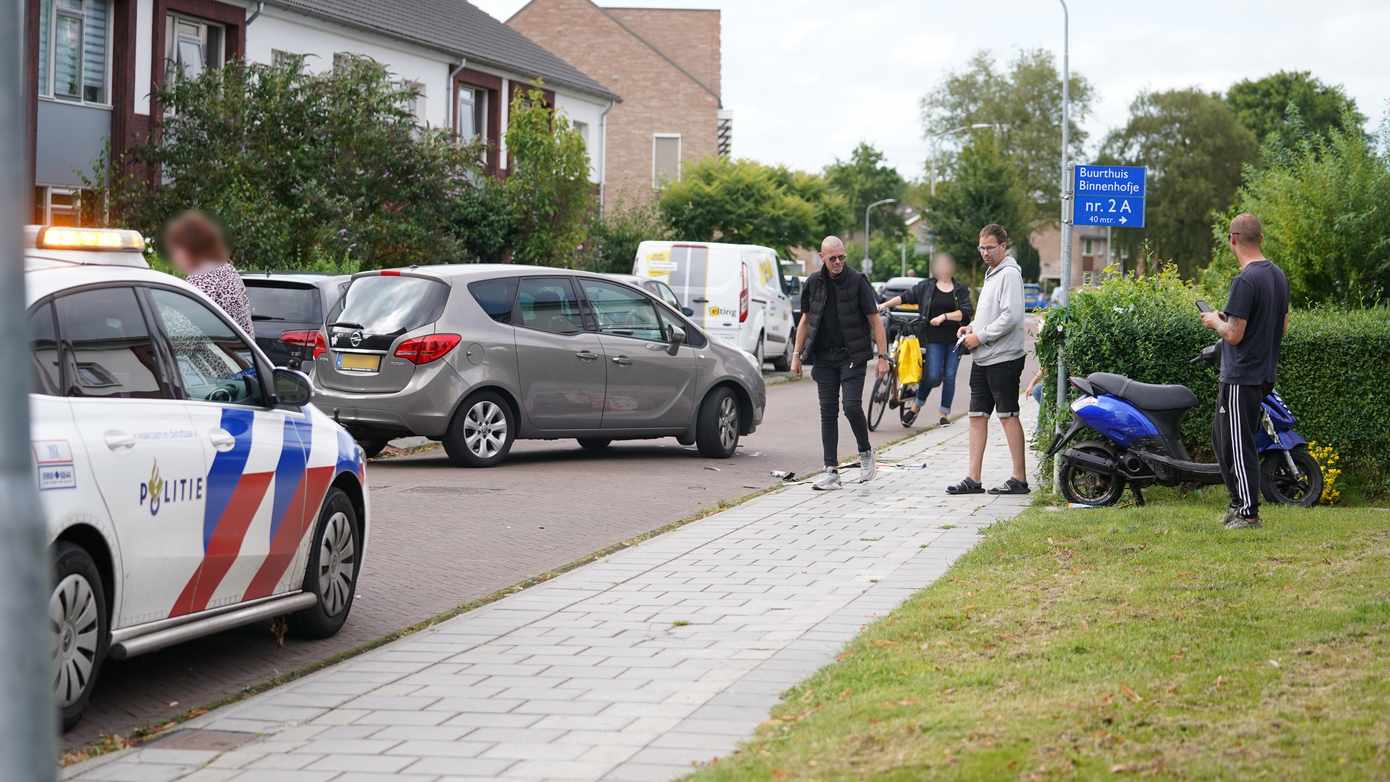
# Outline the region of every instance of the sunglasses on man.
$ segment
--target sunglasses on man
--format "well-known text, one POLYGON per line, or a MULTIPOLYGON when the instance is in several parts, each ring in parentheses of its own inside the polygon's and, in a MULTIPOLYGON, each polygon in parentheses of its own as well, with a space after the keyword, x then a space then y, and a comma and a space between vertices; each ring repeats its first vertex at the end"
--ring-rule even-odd
POLYGON ((847 257, 844 253, 839 255, 828 256, 825 260, 826 263, 839 262, 844 262, 847 257))

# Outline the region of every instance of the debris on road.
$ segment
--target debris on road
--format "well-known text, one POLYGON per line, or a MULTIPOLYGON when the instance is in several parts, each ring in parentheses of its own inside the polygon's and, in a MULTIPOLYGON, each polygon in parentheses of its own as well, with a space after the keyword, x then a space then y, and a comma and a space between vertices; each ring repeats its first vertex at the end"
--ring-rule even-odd
POLYGON ((781 479, 785 481, 791 481, 795 479, 795 472, 782 470, 774 470, 770 472, 770 477, 781 479))
POLYGON ((705 465, 703 469, 711 471, 717 471, 715 472, 721 471, 719 467, 711 465, 705 465))

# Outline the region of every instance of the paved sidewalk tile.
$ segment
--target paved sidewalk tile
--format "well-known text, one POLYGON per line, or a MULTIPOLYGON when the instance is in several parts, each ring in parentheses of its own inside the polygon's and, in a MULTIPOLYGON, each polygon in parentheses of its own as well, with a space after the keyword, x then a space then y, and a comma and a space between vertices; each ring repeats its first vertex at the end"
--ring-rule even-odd
MULTIPOLYGON (((943 488, 963 476, 968 426, 936 428, 881 452, 881 475, 869 484, 855 484, 857 469, 846 470, 846 490, 821 495, 803 482, 692 524, 308 677, 192 720, 185 727, 257 733, 259 738, 222 754, 150 747, 63 770, 69 780, 346 782, 376 779, 669 780, 737 748, 767 716, 782 692, 832 661, 865 624, 880 618, 941 575, 979 540, 983 527, 1011 518, 1028 505, 1028 497, 947 496, 943 488)), ((1007 478, 1008 454, 995 424, 985 469, 987 486, 1007 478)))

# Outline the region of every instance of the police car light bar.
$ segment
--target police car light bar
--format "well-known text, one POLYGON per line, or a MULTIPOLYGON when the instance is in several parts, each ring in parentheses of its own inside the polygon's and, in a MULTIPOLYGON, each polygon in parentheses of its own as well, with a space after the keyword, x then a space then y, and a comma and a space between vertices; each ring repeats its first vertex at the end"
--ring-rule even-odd
POLYGON ((143 252, 145 245, 142 235, 137 231, 132 230, 47 226, 39 229, 35 243, 37 248, 53 250, 78 250, 143 252))

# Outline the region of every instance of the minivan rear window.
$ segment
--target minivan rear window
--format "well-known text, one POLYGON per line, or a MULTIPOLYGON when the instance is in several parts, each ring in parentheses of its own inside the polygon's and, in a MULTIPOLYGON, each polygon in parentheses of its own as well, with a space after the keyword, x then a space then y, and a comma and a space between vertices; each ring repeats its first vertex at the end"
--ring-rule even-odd
POLYGON ((468 284, 469 291, 482 309, 497 323, 510 324, 517 288, 517 277, 504 277, 496 279, 479 281, 468 284))
POLYGON ((378 335, 402 333, 432 323, 440 317, 448 298, 449 287, 441 281, 413 276, 372 276, 354 278, 344 295, 334 307, 328 319, 329 323, 351 323, 365 332, 378 335))
POLYGON ((320 296, 316 287, 307 285, 247 280, 246 290, 252 311, 252 321, 282 321, 307 324, 322 323, 322 310, 320 296))

